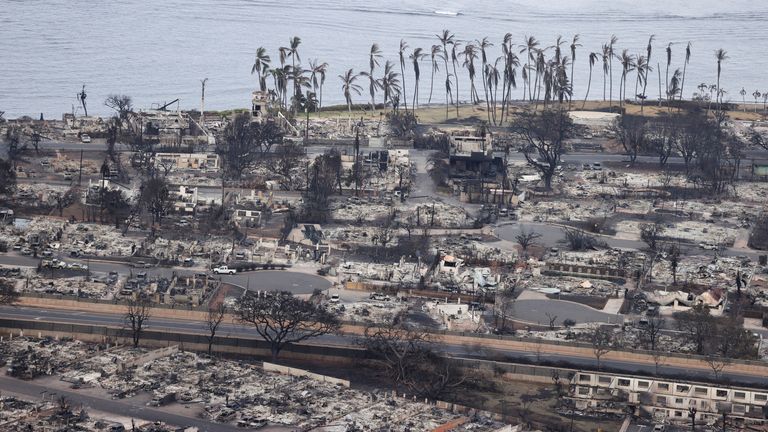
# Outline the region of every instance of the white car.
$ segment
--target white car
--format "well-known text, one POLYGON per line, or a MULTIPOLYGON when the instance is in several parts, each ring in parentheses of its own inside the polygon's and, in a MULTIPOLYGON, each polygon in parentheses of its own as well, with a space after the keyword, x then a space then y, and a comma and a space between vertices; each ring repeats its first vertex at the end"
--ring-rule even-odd
POLYGON ((698 246, 702 249, 706 250, 715 251, 719 249, 719 248, 717 245, 705 243, 700 243, 698 246))
POLYGON ((330 297, 330 302, 333 303, 338 303, 340 302, 340 298, 339 294, 332 294, 330 297))
POLYGON ((81 142, 84 143, 91 143, 92 141, 91 137, 87 134, 82 134, 81 137, 81 142))
POLYGON ((228 268, 227 266, 221 266, 213 269, 213 273, 218 274, 234 274, 236 273, 236 269, 232 268, 228 268))

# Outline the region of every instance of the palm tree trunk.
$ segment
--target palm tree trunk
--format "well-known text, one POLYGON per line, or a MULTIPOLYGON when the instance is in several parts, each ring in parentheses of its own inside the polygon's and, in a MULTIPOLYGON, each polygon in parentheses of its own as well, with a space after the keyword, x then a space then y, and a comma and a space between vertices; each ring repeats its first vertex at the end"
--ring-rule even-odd
POLYGON ((428 104, 430 104, 432 99, 434 82, 434 78, 435 70, 433 65, 431 75, 430 91, 428 100, 428 104))
POLYGON ((684 64, 684 67, 682 76, 682 80, 680 90, 680 95, 678 99, 681 101, 683 100, 683 92, 684 88, 685 80, 687 65, 687 60, 684 64))
POLYGON ((404 94, 403 100, 404 106, 406 113, 408 112, 407 103, 407 94, 405 77, 404 72, 404 65, 402 61, 400 64, 401 66, 402 84, 403 96, 404 94))
POLYGON ((490 104, 487 86, 486 80, 487 78, 486 73, 485 64, 483 64, 483 84, 484 92, 486 107, 487 115, 489 124, 493 124, 495 125, 495 122, 493 123, 491 121, 490 104))
POLYGON ((659 80, 659 101, 658 106, 661 107, 662 99, 662 90, 661 79, 660 68, 660 64, 657 63, 658 76, 659 80))
POLYGON ((456 85, 456 101, 455 99, 456 107, 456 113, 457 119, 459 116, 459 81, 457 72, 456 67, 456 63, 454 60, 453 65, 454 74, 456 85))
POLYGON ((586 101, 587 101, 591 86, 592 71, 592 67, 590 65, 589 78, 588 83, 588 87, 585 96, 584 101, 582 107, 582 111, 585 107, 586 101))

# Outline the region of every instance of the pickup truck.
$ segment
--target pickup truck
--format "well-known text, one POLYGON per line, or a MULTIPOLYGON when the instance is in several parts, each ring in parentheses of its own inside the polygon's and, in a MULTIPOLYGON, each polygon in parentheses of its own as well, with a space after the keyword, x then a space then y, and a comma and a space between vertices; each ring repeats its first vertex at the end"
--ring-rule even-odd
POLYGON ((234 274, 238 271, 236 269, 227 267, 228 266, 221 266, 213 269, 213 273, 218 274, 234 274))

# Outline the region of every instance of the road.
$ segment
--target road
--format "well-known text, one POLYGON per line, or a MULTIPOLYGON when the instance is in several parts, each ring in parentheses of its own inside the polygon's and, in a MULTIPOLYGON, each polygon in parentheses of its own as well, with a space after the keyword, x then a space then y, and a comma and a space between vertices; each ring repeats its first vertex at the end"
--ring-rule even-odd
MULTIPOLYGON (((575 368, 595 369, 596 361, 593 357, 577 357, 570 355, 552 354, 545 352, 547 345, 543 345, 542 353, 519 350, 502 350, 485 347, 482 338, 478 338, 471 344, 442 342, 437 346, 444 354, 461 357, 484 358, 501 358, 512 362, 522 360, 530 362, 539 360, 555 362, 563 362, 575 368)), ((46 321, 89 325, 122 326, 122 317, 108 314, 36 308, 1 306, 0 316, 27 320, 46 321)), ((202 322, 157 318, 150 319, 149 330, 162 330, 206 334, 206 325, 202 322)), ((655 364, 626 361, 602 360, 601 364, 608 368, 633 373, 642 372, 655 373, 655 364)), ((355 334, 327 335, 312 340, 310 344, 332 346, 358 346, 356 342, 359 336, 355 334)), ((680 377, 708 377, 711 373, 706 370, 660 365, 659 371, 664 374, 680 377)), ((252 329, 243 325, 222 324, 218 335, 225 337, 257 337, 252 329)), ((726 368, 722 376, 738 382, 768 385, 768 377, 731 373, 726 368)))

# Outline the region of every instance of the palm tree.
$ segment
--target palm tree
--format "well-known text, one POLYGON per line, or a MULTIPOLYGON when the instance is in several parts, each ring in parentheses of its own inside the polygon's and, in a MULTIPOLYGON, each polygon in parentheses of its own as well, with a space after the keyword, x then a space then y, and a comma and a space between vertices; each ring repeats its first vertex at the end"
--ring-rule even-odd
MULTIPOLYGON (((573 36, 572 42, 570 46, 571 54, 571 75, 570 73, 571 81, 571 86, 573 86, 574 74, 574 66, 576 62, 576 48, 582 46, 582 45, 578 43, 580 37, 578 33, 573 36)), ((569 109, 570 111, 572 98, 569 102, 569 109)), ((591 73, 591 65, 590 66, 590 75, 591 73)))
POLYGON ((351 118, 352 96, 352 92, 361 95, 362 87, 355 82, 360 75, 354 73, 353 69, 350 69, 343 74, 344 75, 338 75, 342 82, 342 90, 348 107, 349 117, 348 124, 351 129, 351 118))
POLYGON ((609 107, 612 106, 612 59, 614 56, 614 46, 619 39, 614 35, 612 35, 609 42, 608 46, 609 68, 609 107))
POLYGON ((601 58, 602 57, 603 82, 603 101, 606 101, 606 83, 607 77, 609 70, 609 49, 608 45, 604 44, 602 46, 601 58))
POLYGON ((419 99, 419 91, 420 69, 419 61, 427 57, 422 48, 419 47, 414 49, 413 53, 409 57, 413 64, 415 80, 414 94, 412 106, 414 110, 418 107, 419 99))
POLYGON ((679 94, 681 90, 680 86, 681 78, 681 71, 678 67, 673 73, 670 83, 667 96, 668 98, 668 109, 670 109, 670 101, 673 101, 678 94, 679 94))
POLYGON ((743 103, 743 111, 746 111, 746 104, 745 97, 747 93, 747 92, 743 86, 739 93, 742 97, 743 103))
POLYGON ((384 93, 384 101, 385 105, 391 101, 394 109, 396 106, 394 97, 400 93, 400 81, 398 78, 399 74, 394 71, 394 65, 391 61, 386 61, 382 78, 378 79, 378 84, 384 93))
POLYGON ((251 74, 257 73, 261 92, 262 91, 266 91, 266 75, 262 73, 268 67, 271 60, 265 48, 259 47, 256 52, 254 63, 252 67, 251 74))
MULTIPOLYGON (((667 95, 668 98, 669 96, 669 74, 668 76, 669 68, 671 63, 672 53, 671 47, 672 43, 670 42, 667 47, 666 50, 666 54, 667 58, 665 74, 665 91, 667 95)), ((669 105, 669 99, 668 101, 668 107, 669 105)))
POLYGON ((449 73, 447 73, 446 76, 445 84, 446 98, 446 121, 448 118, 449 107, 448 98, 450 94, 452 98, 451 83, 450 77, 453 76, 449 73))
POLYGON ((644 102, 647 98, 647 94, 646 92, 648 81, 648 74, 652 71, 651 64, 652 51, 653 45, 653 41, 656 36, 652 34, 649 38, 646 49, 646 56, 645 61, 646 65, 644 73, 644 78, 642 95, 641 100, 641 115, 644 110, 644 102))
MULTIPOLYGON (((483 84, 487 115, 488 115, 488 122, 491 123, 490 109, 490 105, 488 92, 487 79, 487 74, 488 70, 487 65, 487 49, 494 45, 485 36, 481 41, 477 41, 481 53, 482 69, 482 80, 483 84)), ((511 38, 511 34, 507 33, 505 36, 505 40, 507 37, 511 38)))
POLYGON ((617 58, 620 60, 622 67, 622 71, 620 93, 620 107, 623 107, 623 102, 625 98, 626 88, 626 78, 629 72, 633 70, 635 66, 634 60, 634 56, 630 55, 627 49, 623 49, 622 54, 617 58))
MULTIPOLYGON (((399 47, 399 56, 400 64, 402 79, 402 86, 403 94, 407 95, 405 84, 405 76, 404 72, 405 60, 405 51, 408 47, 408 45, 405 41, 401 39, 399 47)), ((407 96, 403 98, 403 101, 406 113, 408 112, 407 103, 407 96)))
POLYGON ((720 110, 721 97, 720 96, 720 86, 721 68, 722 62, 728 59, 727 52, 721 48, 715 51, 715 56, 717 64, 717 82, 718 104, 718 110, 720 110))
POLYGON ((645 79, 647 79, 646 68, 648 68, 647 58, 643 55, 638 55, 636 62, 636 74, 637 76, 635 84, 635 94, 634 99, 643 98, 638 92, 639 85, 644 82, 645 79))
POLYGON ((596 63, 599 57, 599 53, 591 52, 589 55, 589 73, 588 86, 582 107, 584 109, 590 91, 591 85, 592 72, 594 64, 596 63))
POLYGON ((369 80, 369 90, 371 98, 371 109, 375 111, 375 96, 376 88, 378 87, 376 77, 375 79, 374 72, 375 68, 379 65, 379 61, 382 57, 380 48, 375 42, 371 47, 369 53, 369 72, 364 74, 369 80))
POLYGON ((755 100, 754 112, 756 113, 757 112, 758 100, 762 95, 760 91, 756 90, 752 93, 752 95, 755 100))
MULTIPOLYGON (((534 52, 540 43, 532 36, 526 36, 520 54, 525 52, 527 55, 527 59, 526 68, 528 71, 524 76, 524 86, 527 82, 529 96, 529 100, 533 101, 533 94, 532 96, 530 77, 531 64, 531 60, 535 60, 534 52)), ((524 88, 523 100, 525 98, 525 86, 524 88)))
POLYGON ((474 82, 476 72, 474 62, 478 58, 477 47, 471 43, 467 43, 462 54, 464 59, 463 67, 467 68, 470 80, 470 97, 471 103, 475 104, 479 103, 479 99, 474 82))
POLYGON ((487 85, 489 93, 489 97, 491 101, 491 107, 490 112, 492 113, 493 123, 496 124, 496 105, 498 84, 500 75, 498 69, 498 62, 503 59, 501 57, 495 60, 493 65, 490 64, 486 65, 487 70, 486 73, 486 77, 487 85))
POLYGON ((432 93, 433 95, 434 76, 436 71, 439 71, 439 66, 438 59, 441 57, 442 53, 440 45, 432 45, 431 50, 431 75, 430 92, 428 102, 428 104, 431 103, 432 93))
MULTIPOLYGON (((450 88, 449 79, 450 81, 448 65, 448 51, 447 46, 454 44, 455 35, 448 30, 444 29, 441 34, 436 36, 440 41, 442 45, 443 53, 443 57, 445 69, 446 77, 446 89, 450 88)), ((450 95, 452 101, 452 93, 449 92, 446 98, 446 101, 450 95)))
POLYGON ((512 96, 511 93, 512 89, 517 87, 516 78, 516 68, 520 66, 519 58, 513 49, 511 34, 508 34, 505 38, 503 49, 504 68, 503 75, 503 81, 502 110, 500 123, 503 123, 509 114, 509 108, 512 96))
POLYGON ((690 41, 687 44, 685 52, 685 58, 683 71, 682 76, 682 81, 680 89, 680 100, 682 100, 683 96, 684 86, 687 67, 688 62, 689 64, 691 53, 691 47, 692 45, 690 41))
MULTIPOLYGON (((289 47, 280 47, 281 57, 281 63, 285 62, 284 61, 284 57, 290 57, 292 62, 292 68, 296 70, 296 61, 301 61, 298 51, 298 48, 301 43, 301 39, 296 36, 289 39, 289 47)), ((294 83, 294 94, 296 94, 300 91, 297 83, 294 83)))
POLYGON ((456 40, 452 45, 451 54, 451 58, 453 69, 453 73, 456 85, 456 91, 455 89, 456 97, 455 102, 457 119, 459 115, 459 83, 457 70, 457 66, 459 54, 458 50, 462 44, 456 40))
POLYGON ((314 59, 309 61, 310 67, 310 79, 314 95, 319 95, 319 99, 317 104, 319 109, 322 105, 321 106, 322 97, 322 84, 325 78, 325 74, 327 70, 328 64, 326 63, 318 63, 318 59, 314 59), (318 87, 320 91, 318 92, 318 87))

